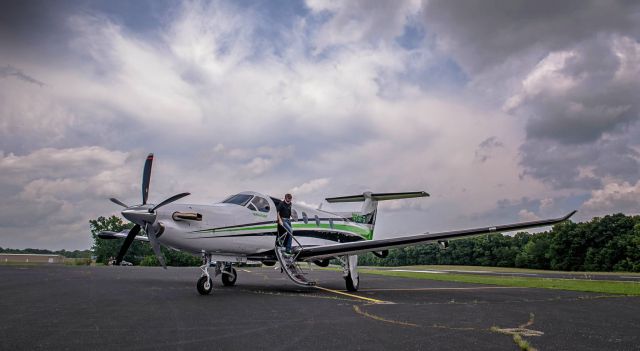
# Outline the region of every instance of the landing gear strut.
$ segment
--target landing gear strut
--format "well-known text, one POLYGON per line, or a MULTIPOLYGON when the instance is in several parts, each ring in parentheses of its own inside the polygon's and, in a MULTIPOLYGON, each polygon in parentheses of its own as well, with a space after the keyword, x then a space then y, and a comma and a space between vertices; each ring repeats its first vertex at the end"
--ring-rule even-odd
POLYGON ((354 292, 359 289, 359 277, 357 269, 358 256, 356 255, 341 256, 339 259, 343 267, 343 276, 345 280, 346 288, 349 291, 354 292))
POLYGON ((202 271, 202 275, 197 282, 197 288, 198 292, 202 295, 206 295, 211 293, 212 289, 212 281, 209 274, 208 269, 210 265, 211 261, 211 256, 207 254, 203 253, 203 265, 199 267, 202 271))
POLYGON ((221 279, 224 286, 234 286, 237 280, 237 272, 230 262, 222 262, 218 261, 216 262, 212 261, 211 254, 202 253, 203 263, 200 267, 202 274, 197 283, 197 290, 202 295, 206 295, 211 293, 213 285, 212 284, 212 278, 208 271, 208 268, 215 267, 213 278, 221 274, 221 279))

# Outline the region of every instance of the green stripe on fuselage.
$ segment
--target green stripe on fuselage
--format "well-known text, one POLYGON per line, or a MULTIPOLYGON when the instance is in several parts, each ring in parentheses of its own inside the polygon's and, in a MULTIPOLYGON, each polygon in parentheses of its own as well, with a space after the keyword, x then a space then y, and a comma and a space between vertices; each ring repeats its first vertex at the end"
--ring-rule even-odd
MULTIPOLYGON (((373 231, 362 227, 345 224, 333 224, 333 225, 322 223, 320 225, 312 224, 296 223, 292 223, 294 231, 297 229, 314 229, 337 230, 346 232, 360 236, 368 240, 371 240, 373 235, 373 231)), ((252 231, 256 230, 275 231, 277 226, 274 224, 269 225, 253 226, 252 225, 222 229, 209 229, 195 231, 191 233, 225 233, 239 231, 252 231)))

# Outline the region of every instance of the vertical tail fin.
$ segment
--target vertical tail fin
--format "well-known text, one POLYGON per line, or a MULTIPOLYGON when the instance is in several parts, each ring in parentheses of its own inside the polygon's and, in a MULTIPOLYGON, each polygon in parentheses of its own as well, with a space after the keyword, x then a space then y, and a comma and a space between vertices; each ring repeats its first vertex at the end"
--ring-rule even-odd
POLYGON ((352 219, 356 222, 371 225, 371 231, 375 225, 377 210, 377 206, 379 201, 414 198, 421 197, 427 197, 431 195, 423 191, 418 192, 381 193, 364 192, 362 195, 356 195, 337 197, 326 198, 325 200, 329 203, 358 202, 363 202, 361 211, 358 213, 353 213, 352 219))

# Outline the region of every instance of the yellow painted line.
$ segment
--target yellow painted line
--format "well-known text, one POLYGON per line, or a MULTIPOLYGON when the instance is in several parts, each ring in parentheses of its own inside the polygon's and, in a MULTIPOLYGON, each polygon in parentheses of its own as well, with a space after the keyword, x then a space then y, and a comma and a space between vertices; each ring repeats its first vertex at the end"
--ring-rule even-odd
POLYGON ((459 287, 451 287, 449 288, 382 288, 364 289, 359 291, 365 292, 368 291, 428 291, 449 290, 479 290, 502 289, 529 289, 526 287, 463 287, 465 288, 459 287))
POLYGON ((392 302, 384 301, 366 297, 352 294, 336 290, 326 288, 318 286, 314 286, 318 289, 325 291, 350 297, 367 301, 372 302, 376 304, 395 304, 392 302))

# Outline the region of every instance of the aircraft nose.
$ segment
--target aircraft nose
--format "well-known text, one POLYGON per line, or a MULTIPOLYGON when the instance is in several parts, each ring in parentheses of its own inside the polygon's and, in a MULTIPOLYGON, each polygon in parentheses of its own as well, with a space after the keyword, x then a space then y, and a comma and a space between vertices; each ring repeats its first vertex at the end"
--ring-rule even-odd
POLYGON ((154 223, 157 215, 153 212, 149 212, 149 208, 138 206, 136 207, 131 207, 124 210, 121 213, 125 218, 132 222, 144 227, 148 223, 154 223))

